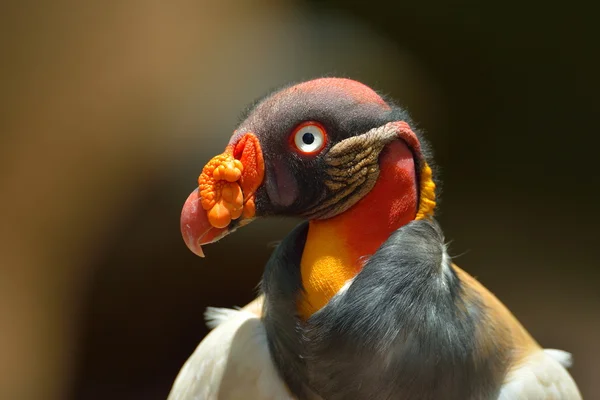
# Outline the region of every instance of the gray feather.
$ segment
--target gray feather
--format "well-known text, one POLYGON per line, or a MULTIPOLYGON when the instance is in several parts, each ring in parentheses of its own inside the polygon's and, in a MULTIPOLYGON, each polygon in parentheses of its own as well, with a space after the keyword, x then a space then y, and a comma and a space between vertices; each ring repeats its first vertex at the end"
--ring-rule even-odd
POLYGON ((322 309, 305 322, 296 317, 296 301, 302 290, 299 265, 308 225, 302 224, 283 241, 267 265, 263 282, 267 306, 264 316, 270 347, 274 360, 287 384, 298 398, 351 399, 486 399, 496 397, 510 360, 500 345, 492 343, 491 356, 482 357, 478 351, 477 327, 488 317, 475 292, 467 293, 451 266, 445 249, 443 233, 435 221, 420 220, 412 222, 396 231, 369 260, 345 292, 336 296, 322 309))

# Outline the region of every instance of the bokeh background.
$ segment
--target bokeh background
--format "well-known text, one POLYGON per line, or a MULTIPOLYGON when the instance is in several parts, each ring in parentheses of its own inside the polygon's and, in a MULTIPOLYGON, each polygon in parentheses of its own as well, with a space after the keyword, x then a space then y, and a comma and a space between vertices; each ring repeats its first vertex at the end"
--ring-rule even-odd
POLYGON ((167 1, 41 1, 3 2, 0 12, 1 77, 0 108, 0 399, 164 399, 180 367, 206 332, 202 315, 205 307, 243 305, 252 299, 272 242, 281 238, 297 221, 260 220, 207 249, 205 260, 192 255, 179 237, 179 211, 206 160, 223 149, 244 106, 278 85, 328 74, 356 78, 389 95, 408 108, 433 143, 444 187, 439 217, 458 263, 496 293, 545 347, 568 349, 576 357, 572 373, 586 398, 600 397, 600 277, 598 257, 598 107, 598 15, 584 4, 510 0, 481 2, 408 1, 167 1))

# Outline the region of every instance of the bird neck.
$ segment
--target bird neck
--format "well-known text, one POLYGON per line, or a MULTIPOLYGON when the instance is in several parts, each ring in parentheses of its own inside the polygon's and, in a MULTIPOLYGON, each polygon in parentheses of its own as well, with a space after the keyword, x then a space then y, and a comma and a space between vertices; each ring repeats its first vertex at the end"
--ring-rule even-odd
POLYGON ((301 272, 304 291, 298 305, 298 311, 301 317, 306 319, 327 304, 332 297, 350 280, 360 272, 367 258, 374 254, 387 239, 391 233, 414 219, 417 213, 418 195, 414 161, 412 153, 402 141, 394 141, 382 151, 379 162, 380 174, 376 183, 371 191, 351 208, 343 213, 329 219, 310 221, 308 233, 301 261, 301 272))

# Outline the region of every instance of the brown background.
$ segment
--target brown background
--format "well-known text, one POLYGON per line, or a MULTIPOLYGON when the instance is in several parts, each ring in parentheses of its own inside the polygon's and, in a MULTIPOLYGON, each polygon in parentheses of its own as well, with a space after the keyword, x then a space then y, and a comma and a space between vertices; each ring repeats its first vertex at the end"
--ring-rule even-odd
POLYGON ((598 78, 596 13, 574 1, 555 8, 546 2, 492 1, 479 4, 432 2, 260 1, 233 2, 69 1, 3 3, 0 18, 1 69, 0 124, 0 399, 164 399, 179 368, 206 332, 202 316, 204 307, 241 305, 251 299, 273 241, 281 238, 297 221, 261 220, 205 250, 208 258, 201 260, 187 250, 179 234, 179 212, 204 163, 223 148, 243 107, 269 89, 286 82, 330 74, 356 78, 394 97, 409 109, 433 143, 445 188, 439 216, 459 265, 478 277, 509 306, 543 346, 567 349, 575 354, 573 373, 586 399, 600 396, 600 275, 597 257, 598 192, 597 153, 598 78))

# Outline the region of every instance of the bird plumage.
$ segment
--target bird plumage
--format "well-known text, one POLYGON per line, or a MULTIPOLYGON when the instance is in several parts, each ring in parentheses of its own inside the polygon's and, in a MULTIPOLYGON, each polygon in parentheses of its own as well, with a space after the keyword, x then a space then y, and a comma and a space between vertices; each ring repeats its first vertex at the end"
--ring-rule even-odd
POLYGON ((453 264, 447 252, 442 230, 433 217, 436 199, 427 145, 405 112, 357 81, 329 78, 286 87, 256 104, 235 132, 224 154, 210 160, 199 179, 202 194, 192 193, 182 212, 182 232, 189 248, 202 256, 201 245, 218 239, 259 216, 292 215, 310 220, 299 225, 277 247, 265 267, 259 299, 241 310, 209 309, 206 314, 213 331, 204 339, 182 369, 169 396, 173 400, 202 399, 395 399, 580 399, 577 387, 564 367, 569 354, 556 350, 543 350, 501 302, 475 279, 453 264))
MULTIPOLYGON (((216 326, 215 330, 197 348, 181 370, 167 400, 229 400, 258 399, 289 400, 294 399, 284 382, 275 370, 265 343, 267 334, 260 326, 260 316, 247 314, 237 310, 230 310, 229 319, 216 326), (253 329, 241 329, 242 324, 250 319, 254 321, 253 329), (235 352, 233 358, 228 355, 235 352)), ((505 379, 496 400, 535 400, 580 399, 581 396, 573 380, 560 362, 545 350, 535 352, 512 370, 505 379)))
POLYGON ((260 318, 260 311, 245 309, 240 310, 216 309, 214 316, 206 315, 214 328, 199 345, 183 366, 176 379, 167 400, 218 400, 222 399, 239 400, 255 399, 276 400, 294 399, 272 362, 268 348, 265 328, 260 318))

